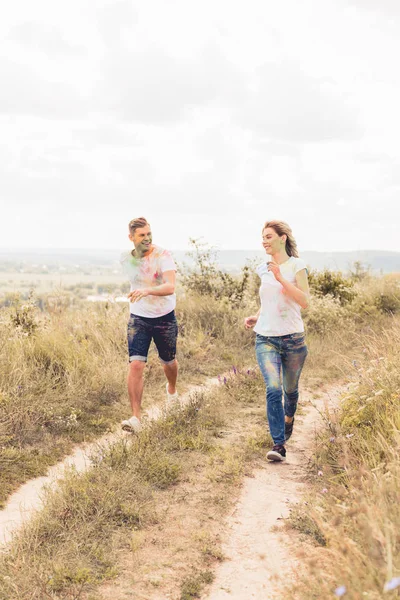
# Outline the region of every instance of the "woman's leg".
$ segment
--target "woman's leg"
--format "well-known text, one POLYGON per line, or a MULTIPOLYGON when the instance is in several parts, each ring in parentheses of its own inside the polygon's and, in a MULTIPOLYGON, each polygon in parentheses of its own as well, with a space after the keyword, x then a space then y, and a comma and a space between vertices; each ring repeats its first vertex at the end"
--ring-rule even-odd
POLYGON ((296 411, 299 395, 299 380, 308 352, 307 347, 305 343, 303 334, 293 334, 284 344, 284 351, 282 357, 283 387, 284 391, 284 415, 292 419, 296 411))
POLYGON ((278 350, 278 346, 274 346, 274 341, 269 338, 263 336, 257 335, 256 344, 256 353, 257 361, 264 379, 266 386, 267 417, 269 425, 270 433, 275 445, 282 445, 285 443, 284 420, 284 414, 282 402, 281 367, 281 356, 278 350))

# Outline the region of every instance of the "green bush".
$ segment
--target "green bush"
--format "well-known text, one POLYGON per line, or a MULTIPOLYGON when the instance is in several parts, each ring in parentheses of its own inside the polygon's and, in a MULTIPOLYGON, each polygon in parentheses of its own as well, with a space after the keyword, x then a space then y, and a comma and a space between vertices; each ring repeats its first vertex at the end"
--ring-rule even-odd
POLYGON ((201 296, 210 296, 217 299, 227 299, 232 307, 242 306, 246 291, 249 288, 251 268, 247 265, 243 267, 240 277, 235 277, 217 267, 216 260, 216 251, 198 240, 194 239, 190 239, 190 243, 193 248, 188 254, 194 261, 194 267, 185 266, 182 279, 183 286, 189 291, 193 292, 201 296))
POLYGON ((320 297, 329 295, 339 301, 342 306, 352 301, 356 295, 356 293, 353 280, 345 277, 340 271, 332 271, 327 268, 322 271, 311 270, 309 273, 309 282, 311 291, 316 296, 320 297))
POLYGON ((330 295, 323 297, 317 295, 313 297, 307 309, 303 313, 304 319, 306 326, 307 332, 312 333, 321 334, 323 335, 330 331, 337 329, 339 323, 343 323, 347 316, 347 312, 338 299, 330 295))

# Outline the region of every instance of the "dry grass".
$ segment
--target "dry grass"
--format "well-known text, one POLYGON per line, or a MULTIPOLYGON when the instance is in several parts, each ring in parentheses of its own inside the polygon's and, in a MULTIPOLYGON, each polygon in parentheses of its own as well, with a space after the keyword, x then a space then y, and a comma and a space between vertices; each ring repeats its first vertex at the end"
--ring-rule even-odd
POLYGON ((197 393, 186 407, 165 415, 158 421, 149 423, 140 435, 116 444, 98 456, 94 468, 82 475, 71 472, 54 492, 49 493, 44 510, 18 536, 0 563, 1 600, 44 598, 83 598, 94 591, 102 581, 117 578, 120 570, 124 581, 129 574, 131 557, 126 567, 121 555, 132 542, 131 551, 135 556, 151 546, 153 562, 151 582, 139 562, 134 574, 136 587, 148 594, 148 586, 161 585, 165 574, 171 568, 164 562, 169 558, 174 564, 173 590, 180 590, 182 600, 196 597, 197 591, 211 580, 207 573, 214 562, 222 559, 218 538, 215 532, 241 481, 246 465, 256 461, 270 441, 264 430, 262 436, 258 423, 264 412, 262 379, 254 374, 232 374, 228 381, 206 395, 197 393), (165 535, 159 536, 164 524, 170 527, 168 507, 179 503, 185 513, 190 495, 190 526, 186 518, 186 530, 172 536, 167 545, 165 535), (162 555, 155 553, 154 537, 163 548, 162 555), (252 406, 253 419, 244 421, 243 415, 252 406), (242 387, 247 387, 248 404, 243 404, 242 387), (144 532, 140 544, 134 542, 136 532, 144 532), (184 547, 183 557, 177 557, 177 544, 184 547), (160 563, 154 564, 157 555, 160 563))
POLYGON ((337 596, 346 589, 345 598, 354 599, 367 598, 373 600, 384 597, 398 597, 400 585, 400 473, 400 324, 398 318, 387 319, 387 328, 377 335, 372 332, 365 336, 362 356, 353 365, 355 376, 337 412, 326 416, 326 431, 321 435, 315 460, 315 477, 314 488, 308 499, 308 506, 293 512, 292 524, 302 532, 324 541, 327 547, 312 551, 301 560, 305 568, 300 582, 288 592, 290 596, 303 600, 332 597, 336 589, 337 596))
MULTIPOLYGON (((86 306, 79 310, 67 309, 42 316, 32 302, 0 310, 0 368, 2 375, 0 394, 0 506, 18 485, 31 478, 45 473, 48 467, 69 452, 75 443, 92 439, 111 429, 129 413, 125 384, 127 364, 126 335, 126 306, 114 305, 86 306)), ((227 311, 226 303, 189 297, 185 300, 178 311, 180 327, 179 353, 181 393, 190 384, 199 382, 228 368, 233 364, 242 365, 251 351, 252 337, 242 326, 244 310, 227 311)), ((147 406, 157 402, 164 376, 153 348, 146 371, 145 402, 147 406)))
MULTIPOLYGON (((182 537, 182 560, 176 561, 178 529, 171 530, 172 546, 168 546, 169 563, 155 566, 152 578, 134 575, 138 598, 145 598, 149 588, 162 588, 168 570, 174 592, 180 591, 182 600, 195 596, 207 582, 211 561, 220 560, 215 525, 206 528, 205 505, 216 523, 226 512, 249 465, 271 442, 266 432, 263 383, 257 372, 236 373, 254 360, 253 335, 242 327, 244 316, 254 311, 255 299, 249 297, 245 308, 232 307, 226 300, 188 295, 179 302, 181 388, 232 367, 232 375, 213 400, 197 397, 187 408, 152 425, 130 443, 118 444, 99 458, 96 468, 83 475, 70 474, 55 493, 50 495, 44 511, 17 539, 0 564, 1 600, 48 598, 90 598, 90 593, 109 577, 118 582, 118 569, 129 574, 132 559, 149 551, 148 531, 161 544, 157 529, 164 527, 167 513, 159 508, 180 498, 183 514, 188 510, 186 493, 196 495, 190 507, 196 514, 188 528, 189 538, 182 537), (196 530, 205 531, 203 540, 192 536, 196 530), (129 548, 129 568, 121 557, 129 548), (243 422, 254 424, 250 433, 243 429, 243 422)), ((304 585, 300 583, 293 598, 330 597, 336 585, 345 584, 350 598, 378 598, 388 578, 399 575, 399 544, 400 518, 398 514, 399 388, 399 326, 389 314, 397 307, 392 295, 399 285, 396 279, 387 283, 365 282, 351 303, 340 308, 328 298, 319 298, 307 315, 309 355, 303 379, 315 389, 330 381, 348 379, 351 372, 358 378, 344 403, 345 411, 335 419, 329 416, 327 437, 321 439, 315 463, 324 476, 316 477, 316 501, 312 510, 297 516, 299 528, 327 543, 318 550, 322 562, 311 561, 304 585)), ((0 502, 21 482, 44 471, 77 442, 103 433, 129 411, 125 397, 126 352, 125 347, 126 306, 94 306, 54 311, 45 317, 29 305, 0 311, 2 387, 0 391, 0 502)), ((162 374, 153 353, 146 374, 146 404, 157 402, 162 374)))

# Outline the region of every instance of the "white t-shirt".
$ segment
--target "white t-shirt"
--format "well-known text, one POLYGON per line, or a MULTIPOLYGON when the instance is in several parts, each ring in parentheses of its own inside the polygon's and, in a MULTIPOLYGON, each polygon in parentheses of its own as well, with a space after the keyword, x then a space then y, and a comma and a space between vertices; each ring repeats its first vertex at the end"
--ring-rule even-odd
MULTIPOLYGON (((124 272, 127 276, 130 283, 130 291, 162 285, 163 281, 162 274, 167 271, 176 271, 176 265, 170 252, 157 246, 153 245, 153 250, 149 255, 140 259, 132 255, 131 251, 123 253, 121 257, 121 262, 124 272)), ((173 294, 165 296, 156 296, 150 295, 130 304, 130 312, 135 315, 150 318, 155 318, 163 316, 174 310, 176 305, 176 295, 173 294)))
MULTIPOLYGON (((261 306, 260 315, 254 328, 255 333, 265 336, 281 336, 304 331, 304 325, 301 315, 301 306, 286 294, 285 295, 283 286, 276 280, 272 272, 268 271, 266 261, 258 266, 256 270, 261 279, 260 294, 261 306)), ((291 283, 296 285, 296 274, 301 270, 306 268, 305 262, 299 258, 291 257, 279 266, 283 278, 291 283)))

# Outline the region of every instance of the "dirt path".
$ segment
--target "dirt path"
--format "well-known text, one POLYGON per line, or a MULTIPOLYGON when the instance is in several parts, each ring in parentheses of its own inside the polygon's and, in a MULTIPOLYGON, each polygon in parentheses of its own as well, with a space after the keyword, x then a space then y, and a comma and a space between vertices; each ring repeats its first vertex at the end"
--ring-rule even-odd
MULTIPOLYGON (((66 470, 72 468, 79 472, 85 472, 92 464, 91 457, 97 453, 101 447, 106 447, 131 434, 119 430, 103 436, 94 442, 78 445, 73 453, 49 469, 46 475, 28 481, 9 497, 4 509, 0 510, 0 547, 10 543, 14 534, 31 518, 34 513, 42 508, 45 490, 57 484, 57 480, 61 479, 66 470)), ((189 396, 191 392, 212 387, 218 383, 218 378, 210 378, 202 385, 193 386, 181 397, 180 402, 184 403, 189 396)), ((158 418, 162 409, 158 406, 148 408, 143 421, 158 418)))
POLYGON ((289 516, 289 504, 300 502, 306 486, 305 479, 314 447, 315 431, 321 421, 319 412, 327 405, 333 407, 343 389, 337 386, 320 392, 315 399, 311 393, 304 393, 302 404, 305 408, 304 417, 297 417, 293 437, 287 445, 287 461, 283 463, 266 463, 265 468, 255 471, 252 478, 246 478, 240 499, 227 523, 222 549, 226 559, 216 571, 216 577, 210 589, 202 600, 248 600, 252 598, 267 600, 275 600, 281 597, 282 592, 278 591, 279 579, 293 579, 296 566, 296 552, 290 534, 282 529, 283 520, 289 516))

